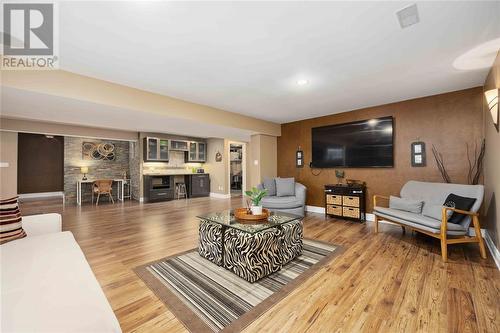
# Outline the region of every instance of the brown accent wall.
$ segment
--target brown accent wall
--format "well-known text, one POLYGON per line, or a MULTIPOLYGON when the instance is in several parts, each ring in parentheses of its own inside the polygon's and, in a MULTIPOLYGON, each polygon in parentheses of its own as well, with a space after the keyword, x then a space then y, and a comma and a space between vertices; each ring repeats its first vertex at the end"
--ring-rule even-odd
POLYGON ((64 174, 63 167, 64 145, 64 138, 60 136, 47 137, 40 134, 18 133, 18 174, 17 172, 18 181, 17 185, 19 194, 53 192, 63 191, 64 187, 64 183, 63 178, 64 174))
MULTIPOLYGON (((493 125, 493 120, 486 105, 486 99, 483 98, 484 104, 484 127, 486 143, 486 151, 484 164, 485 178, 485 197, 484 204, 485 218, 482 227, 485 227, 497 248, 500 248, 500 134, 493 125)), ((499 52, 491 70, 488 75, 484 85, 484 91, 496 88, 500 90, 500 52, 499 52)))
MULTIPOLYGON (((466 144, 480 143, 483 128, 482 105, 483 94, 482 86, 464 90, 389 104, 284 124, 281 129, 282 135, 278 139, 278 176, 283 177, 294 177, 308 188, 307 205, 324 206, 323 185, 336 182, 335 169, 322 169, 318 176, 314 176, 308 166, 311 159, 311 128, 315 127, 387 116, 394 116, 394 168, 345 168, 345 178, 366 181, 368 188, 368 213, 372 210, 371 198, 373 194, 390 195, 398 195, 403 184, 409 180, 416 180, 441 182, 442 178, 436 166, 431 150, 433 143, 442 153, 449 173, 454 183, 467 183, 468 164, 466 158, 466 144), (410 143, 419 139, 427 144, 427 167, 411 167, 410 158, 410 143), (299 146, 304 150, 306 167, 295 168, 295 153, 299 146)), ((320 169, 314 169, 314 174, 318 173, 320 169)))

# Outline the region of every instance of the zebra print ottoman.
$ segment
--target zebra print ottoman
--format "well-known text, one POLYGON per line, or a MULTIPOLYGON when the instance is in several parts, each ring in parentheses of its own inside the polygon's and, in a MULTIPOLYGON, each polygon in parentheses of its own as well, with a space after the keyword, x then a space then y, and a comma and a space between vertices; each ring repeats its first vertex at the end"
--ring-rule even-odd
POLYGON ((303 246, 303 226, 302 221, 297 220, 282 225, 283 236, 282 245, 282 265, 284 265, 295 258, 302 254, 303 246))
POLYGON ((199 244, 198 251, 201 256, 220 266, 223 264, 223 235, 224 227, 219 224, 213 223, 207 220, 201 220, 199 227, 199 244))
POLYGON ((280 270, 285 264, 302 254, 303 225, 301 220, 296 220, 254 233, 247 232, 202 219, 200 223, 199 231, 200 235, 198 252, 201 256, 231 271, 242 278, 252 283, 270 274, 280 270))

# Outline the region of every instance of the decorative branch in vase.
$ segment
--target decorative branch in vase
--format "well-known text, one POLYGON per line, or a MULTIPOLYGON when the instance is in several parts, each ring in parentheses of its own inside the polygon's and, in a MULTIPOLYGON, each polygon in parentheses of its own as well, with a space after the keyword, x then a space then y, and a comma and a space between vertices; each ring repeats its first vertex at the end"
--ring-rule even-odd
POLYGON ((481 143, 480 149, 478 154, 477 148, 477 144, 474 144, 474 162, 471 161, 468 142, 466 145, 466 149, 467 157, 469 165, 468 178, 468 183, 472 185, 478 185, 479 181, 483 168, 483 162, 485 151, 485 139, 483 139, 481 143))
POLYGON ((442 176, 443 180, 447 183, 451 183, 451 179, 447 172, 442 154, 440 153, 434 145, 432 145, 432 152, 436 161, 437 166, 442 176))
MULTIPOLYGON (((466 152, 468 167, 467 180, 468 184, 475 185, 479 184, 479 182, 483 169, 483 163, 485 152, 485 139, 481 140, 481 145, 479 151, 478 150, 477 144, 474 144, 474 150, 472 158, 471 153, 468 142, 466 144, 466 152)), ((446 169, 443 156, 437 149, 433 144, 432 151, 438 168, 445 182, 451 183, 451 179, 446 169)))

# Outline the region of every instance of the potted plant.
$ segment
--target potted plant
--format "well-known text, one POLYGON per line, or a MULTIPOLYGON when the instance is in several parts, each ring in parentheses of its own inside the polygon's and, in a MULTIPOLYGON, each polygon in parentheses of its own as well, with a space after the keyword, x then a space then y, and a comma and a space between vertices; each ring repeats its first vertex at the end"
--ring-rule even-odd
POLYGON ((260 190, 253 186, 251 191, 246 191, 245 193, 249 198, 252 202, 252 204, 250 208, 252 215, 261 215, 262 213, 262 208, 261 201, 263 197, 267 194, 267 190, 266 189, 260 190))

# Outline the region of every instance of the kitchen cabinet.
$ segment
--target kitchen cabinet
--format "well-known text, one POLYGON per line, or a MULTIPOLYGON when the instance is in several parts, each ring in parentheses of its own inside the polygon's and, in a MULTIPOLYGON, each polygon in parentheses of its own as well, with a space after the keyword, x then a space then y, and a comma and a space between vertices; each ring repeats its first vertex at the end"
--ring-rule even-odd
POLYGON ((191 174, 185 176, 185 182, 186 184, 188 197, 202 197, 209 196, 210 192, 210 181, 209 174, 191 174))
POLYGON ((144 178, 144 198, 146 202, 174 200, 174 177, 167 175, 145 175, 144 178))
POLYGON ((206 152, 207 148, 205 142, 198 142, 193 141, 189 142, 189 149, 186 153, 186 162, 206 162, 206 152))
POLYGON ((189 141, 179 140, 170 140, 170 150, 181 151, 189 151, 189 141))
POLYGON ((153 162, 157 161, 162 162, 168 162, 169 158, 169 140, 165 139, 158 138, 152 137, 145 137, 144 140, 144 161, 149 162, 153 162))

